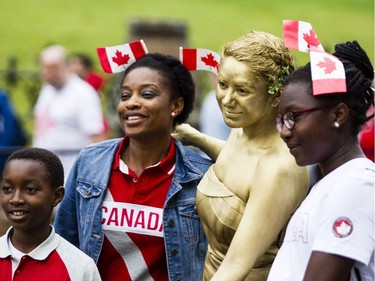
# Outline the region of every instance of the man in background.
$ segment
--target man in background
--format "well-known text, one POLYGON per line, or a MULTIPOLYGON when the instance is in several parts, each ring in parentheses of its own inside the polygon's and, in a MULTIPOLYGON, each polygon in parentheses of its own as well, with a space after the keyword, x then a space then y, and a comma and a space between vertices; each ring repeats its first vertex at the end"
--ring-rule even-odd
POLYGON ((65 48, 59 45, 51 45, 42 50, 40 60, 42 79, 45 83, 42 87, 37 101, 34 108, 35 122, 35 128, 33 142, 33 146, 49 149, 57 155, 63 163, 65 178, 67 178, 73 163, 80 149, 91 143, 101 140, 101 132, 103 131, 102 112, 100 99, 94 89, 90 85, 75 74, 71 73, 69 69, 67 52, 65 48))

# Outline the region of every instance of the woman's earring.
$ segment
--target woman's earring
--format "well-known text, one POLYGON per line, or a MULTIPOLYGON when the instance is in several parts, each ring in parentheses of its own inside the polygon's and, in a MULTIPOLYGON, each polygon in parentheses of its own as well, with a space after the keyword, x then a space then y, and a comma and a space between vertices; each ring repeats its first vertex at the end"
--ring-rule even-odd
POLYGON ((171 116, 174 117, 176 116, 176 113, 175 112, 171 112, 171 116))
POLYGON ((333 124, 334 128, 338 129, 340 126, 340 125, 336 120, 333 124))

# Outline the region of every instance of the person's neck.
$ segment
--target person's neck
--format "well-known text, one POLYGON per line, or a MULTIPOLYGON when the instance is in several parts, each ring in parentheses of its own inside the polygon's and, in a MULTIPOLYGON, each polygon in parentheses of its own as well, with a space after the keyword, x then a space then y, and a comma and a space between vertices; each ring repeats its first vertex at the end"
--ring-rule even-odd
POLYGON ((366 158, 362 150, 357 141, 357 143, 350 145, 346 145, 342 147, 339 147, 328 159, 323 162, 319 164, 321 168, 322 175, 325 176, 342 165, 350 161, 351 160, 358 158, 366 158))
POLYGON ((243 128, 243 134, 242 138, 246 141, 254 143, 258 143, 263 145, 266 146, 272 145, 273 142, 274 144, 275 138, 280 138, 278 131, 276 129, 275 125, 270 123, 262 122, 260 125, 260 123, 255 125, 243 128))
POLYGON ((47 226, 49 227, 43 227, 43 229, 38 228, 38 229, 34 231, 32 230, 22 230, 13 228, 13 231, 10 237, 10 239, 14 247, 18 250, 24 253, 29 253, 37 247, 46 240, 49 236, 52 230, 50 225, 47 226))
POLYGON ((163 139, 159 139, 157 142, 147 141, 140 141, 133 139, 129 139, 129 144, 121 154, 121 158, 132 171, 138 176, 142 173, 143 170, 152 165, 156 164, 166 157, 169 150, 171 137, 169 136, 163 139))

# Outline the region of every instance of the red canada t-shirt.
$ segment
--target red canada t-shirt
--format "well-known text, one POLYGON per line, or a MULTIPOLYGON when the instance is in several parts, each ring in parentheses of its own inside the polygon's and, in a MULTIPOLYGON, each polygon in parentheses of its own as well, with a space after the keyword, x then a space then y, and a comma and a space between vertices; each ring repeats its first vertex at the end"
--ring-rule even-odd
POLYGON ((115 155, 113 163, 107 192, 103 204, 102 226, 105 236, 98 263, 98 267, 103 281, 126 280, 169 280, 167 266, 164 241, 163 222, 163 209, 168 191, 171 183, 175 167, 175 153, 174 142, 172 138, 168 154, 161 162, 147 168, 137 177, 120 158, 120 153, 128 144, 128 138, 125 137, 115 155))

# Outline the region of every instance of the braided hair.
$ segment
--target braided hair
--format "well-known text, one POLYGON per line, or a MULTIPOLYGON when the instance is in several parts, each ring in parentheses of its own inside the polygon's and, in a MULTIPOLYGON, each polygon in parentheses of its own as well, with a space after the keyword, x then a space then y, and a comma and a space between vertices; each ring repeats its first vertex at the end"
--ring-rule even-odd
MULTIPOLYGON (((366 53, 361 47, 357 41, 348 42, 335 45, 335 52, 332 54, 337 57, 343 64, 345 68, 347 92, 338 94, 337 93, 320 95, 316 97, 322 104, 335 105, 341 103, 345 103, 350 110, 352 118, 353 128, 352 134, 357 135, 367 121, 374 117, 374 115, 368 116, 366 115, 371 106, 374 106, 374 89, 372 85, 374 77, 374 70, 369 58, 366 53)), ((298 69, 286 78, 284 87, 293 82, 302 82, 310 84, 310 93, 312 96, 312 88, 311 71, 310 62, 303 67, 298 69)))

